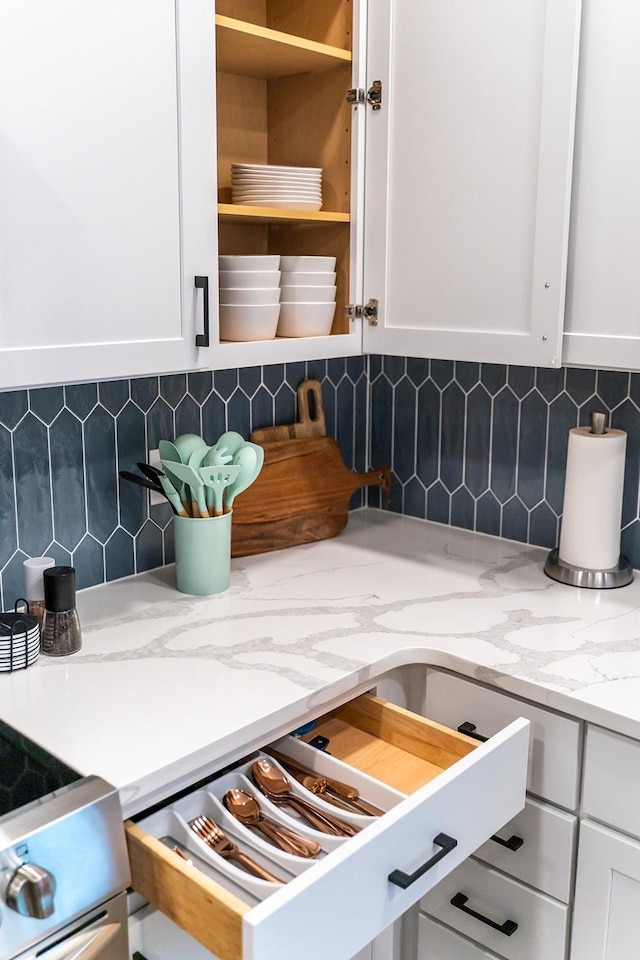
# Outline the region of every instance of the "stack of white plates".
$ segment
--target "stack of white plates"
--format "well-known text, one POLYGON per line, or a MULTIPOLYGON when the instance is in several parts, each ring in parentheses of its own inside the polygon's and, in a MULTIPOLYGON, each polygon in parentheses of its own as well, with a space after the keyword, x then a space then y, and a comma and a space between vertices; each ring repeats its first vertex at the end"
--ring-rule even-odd
POLYGON ((40 629, 36 619, 27 615, 11 613, 0 613, 0 672, 7 672, 28 667, 38 658, 40 651, 40 629), (14 631, 12 639, 11 634, 12 627, 14 631))
POLYGON ((336 304, 336 286, 335 257, 309 256, 284 256, 280 258, 281 272, 281 298, 280 317, 276 335, 284 337, 305 337, 330 335, 336 304))
POLYGON ((235 204, 315 211, 320 210, 322 205, 322 168, 314 168, 251 164, 231 164, 232 199, 235 204))
POLYGON ((279 256, 237 255, 219 255, 220 339, 230 341, 248 341, 274 339, 276 332, 280 310, 280 287, 279 256))

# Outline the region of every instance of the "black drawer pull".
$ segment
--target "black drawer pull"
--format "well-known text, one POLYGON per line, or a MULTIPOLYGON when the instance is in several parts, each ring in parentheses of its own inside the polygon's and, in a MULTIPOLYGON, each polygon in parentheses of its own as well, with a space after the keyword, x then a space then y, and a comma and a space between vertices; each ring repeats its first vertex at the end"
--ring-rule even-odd
POLYGON ((412 884, 423 875, 457 846, 457 840, 443 833, 439 833, 433 840, 433 844, 442 848, 412 874, 408 874, 398 869, 395 870, 387 877, 390 882, 404 889, 408 888, 412 884))
POLYGON ((524 839, 516 835, 513 835, 506 840, 496 835, 491 835, 490 840, 505 847, 514 852, 518 850, 524 843, 524 839))
POLYGON ((465 913, 477 919, 506 936, 510 936, 518 929, 518 925, 515 921, 507 919, 501 924, 481 914, 466 906, 469 897, 459 892, 450 901, 453 906, 465 913))
POLYGON ((207 347, 210 345, 209 322, 209 289, 208 276, 195 276, 195 287, 199 289, 203 289, 203 334, 197 334, 195 340, 196 346, 201 347, 207 347))
POLYGON ((475 724, 468 721, 465 721, 457 727, 457 731, 466 735, 474 739, 485 743, 489 738, 475 732, 476 728, 475 724))

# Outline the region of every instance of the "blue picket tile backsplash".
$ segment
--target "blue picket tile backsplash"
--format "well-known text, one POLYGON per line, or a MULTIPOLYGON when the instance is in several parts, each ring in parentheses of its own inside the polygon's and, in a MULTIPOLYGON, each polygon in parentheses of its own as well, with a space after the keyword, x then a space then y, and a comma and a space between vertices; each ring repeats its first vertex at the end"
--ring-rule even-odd
MULTIPOLYGON (((0 587, 5 610, 23 593, 22 560, 44 553, 76 568, 79 588, 121 577, 173 561, 171 511, 167 504, 149 508, 146 492, 118 479, 118 469, 131 469, 165 438, 188 432, 200 433, 211 443, 227 428, 248 435, 252 429, 296 419, 296 387, 306 376, 321 380, 328 432, 337 439, 347 465, 357 470, 389 464, 394 468, 391 510, 550 548, 558 544, 569 428, 587 423, 591 409, 609 410, 612 425, 628 431, 623 517, 622 547, 634 567, 640 567, 640 524, 638 502, 640 467, 640 374, 572 369, 552 370, 447 361, 371 356, 66 386, 0 393, 0 587)), ((369 503, 379 504, 379 491, 369 490, 369 503)))

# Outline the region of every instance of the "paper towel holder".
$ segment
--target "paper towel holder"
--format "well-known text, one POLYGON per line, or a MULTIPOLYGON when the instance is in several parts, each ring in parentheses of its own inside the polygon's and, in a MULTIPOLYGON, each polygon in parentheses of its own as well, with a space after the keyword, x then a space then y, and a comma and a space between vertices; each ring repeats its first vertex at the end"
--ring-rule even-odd
MULTIPOLYGON (((544 573, 552 579, 565 584, 578 587, 592 589, 607 589, 624 587, 633 581, 633 570, 626 557, 621 554, 617 566, 602 570, 586 569, 574 566, 562 560, 559 556, 559 549, 555 548, 549 553, 544 566, 544 573)), ((593 412, 590 415, 590 433, 601 435, 607 433, 607 413, 593 412)))
POLYGON ((624 587, 633 581, 633 570, 625 556, 621 555, 617 566, 604 570, 594 570, 578 568, 563 561, 559 558, 558 547, 549 552, 544 567, 544 573, 552 579, 565 584, 582 588, 599 589, 607 589, 624 587))

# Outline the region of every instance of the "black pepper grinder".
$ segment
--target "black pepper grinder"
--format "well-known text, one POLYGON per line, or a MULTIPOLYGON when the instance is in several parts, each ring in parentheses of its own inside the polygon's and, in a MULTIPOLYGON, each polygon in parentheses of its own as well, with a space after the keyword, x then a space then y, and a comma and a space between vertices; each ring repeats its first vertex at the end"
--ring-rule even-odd
POLYGON ((56 566, 43 570, 44 589, 44 612, 41 645, 42 652, 50 656, 65 656, 77 652, 82 646, 81 630, 76 606, 75 569, 69 566, 56 566))

